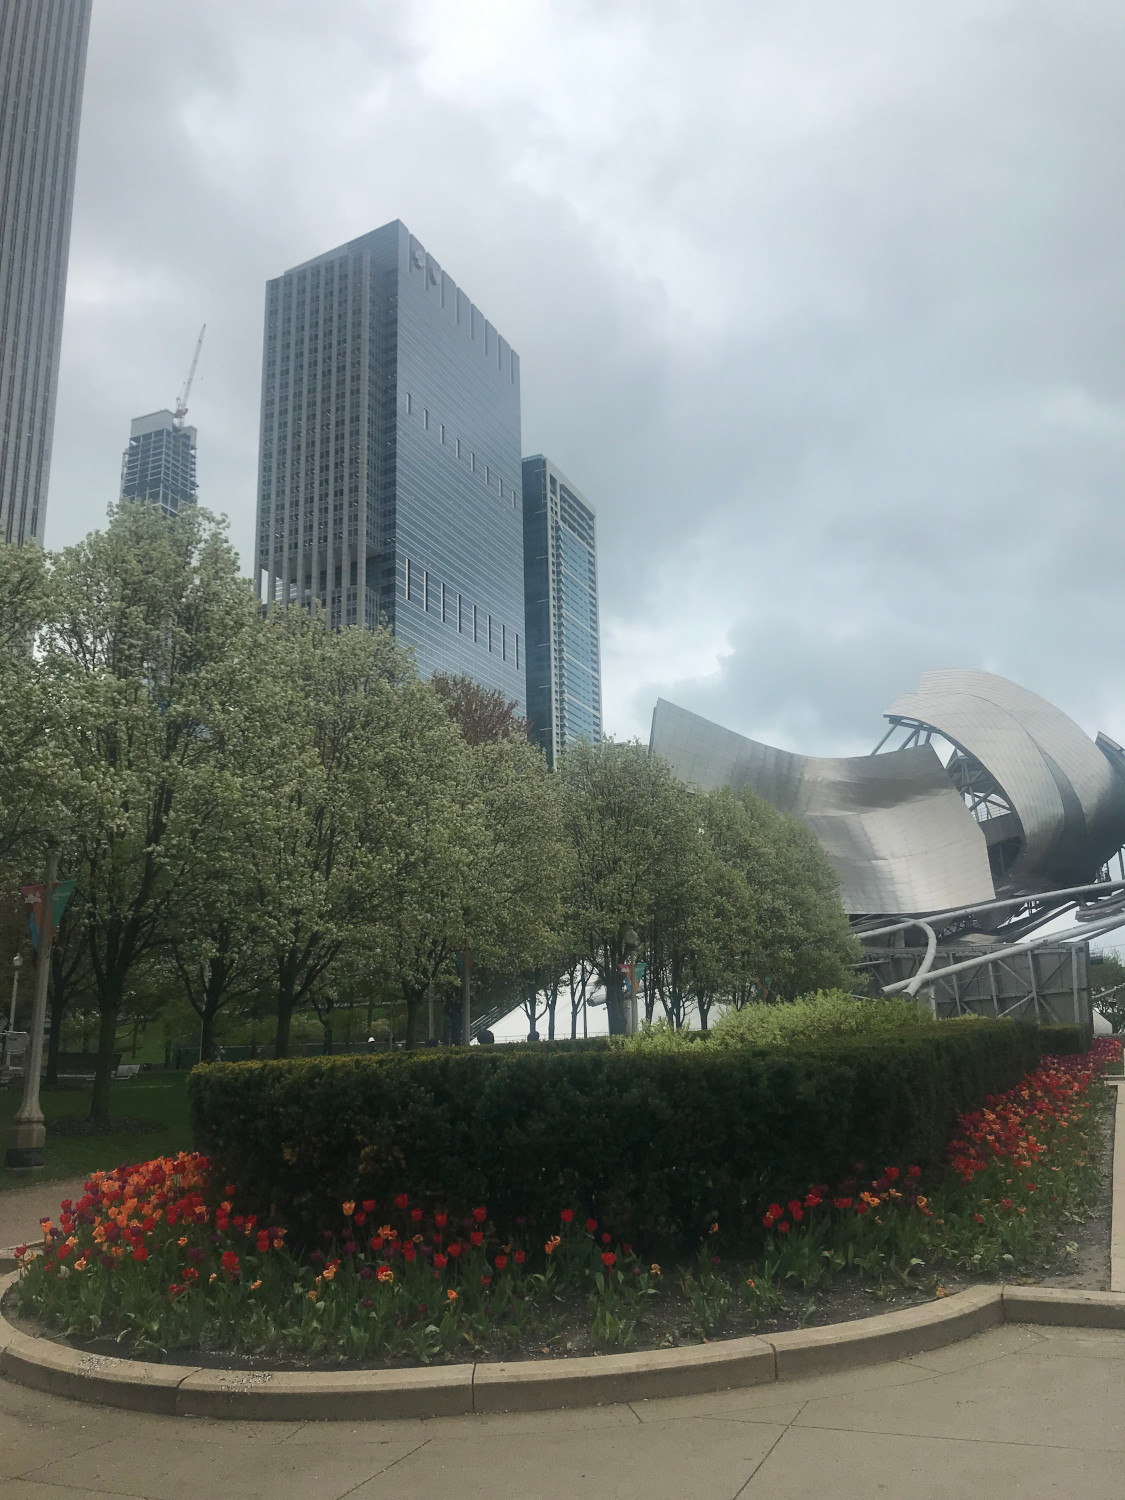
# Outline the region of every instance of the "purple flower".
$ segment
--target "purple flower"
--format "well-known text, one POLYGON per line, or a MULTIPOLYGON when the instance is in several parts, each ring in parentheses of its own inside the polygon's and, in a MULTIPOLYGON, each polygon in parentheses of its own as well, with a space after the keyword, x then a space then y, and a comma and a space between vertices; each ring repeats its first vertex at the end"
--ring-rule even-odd
POLYGON ((710 1264, 714 1267, 721 1265, 721 1258, 717 1255, 712 1255, 710 1258, 710 1264))
POLYGON ((428 1306, 423 1302, 418 1304, 418 1310, 419 1316, 424 1317, 428 1314, 428 1306))
POLYGON ((360 1278, 366 1281, 372 1280, 374 1274, 370 1266, 365 1265, 361 1269, 359 1273, 360 1278))
POLYGON ((373 1306, 373 1299, 368 1297, 363 1299, 361 1304, 365 1310, 370 1310, 373 1306))
POLYGON ((320 1264, 325 1259, 322 1251, 318 1249, 310 1253, 309 1259, 311 1263, 320 1264))
POLYGON ((343 1253, 347 1255, 354 1255, 357 1250, 357 1246, 355 1242, 351 1240, 346 1240, 343 1244, 343 1253))
POLYGON ((429 1259, 433 1253, 433 1247, 426 1245, 419 1246, 421 1256, 425 1259, 429 1259))
POLYGON ((120 1237, 120 1229, 116 1222, 111 1222, 106 1228, 106 1240, 111 1243, 116 1242, 120 1237))
POLYGON ((101 1265, 107 1269, 112 1269, 114 1265, 114 1260, 112 1256, 108 1254, 103 1254, 101 1257, 101 1265))
POLYGON ((204 1251, 198 1247, 191 1247, 187 1253, 187 1258, 194 1263, 201 1263, 204 1259, 204 1251))

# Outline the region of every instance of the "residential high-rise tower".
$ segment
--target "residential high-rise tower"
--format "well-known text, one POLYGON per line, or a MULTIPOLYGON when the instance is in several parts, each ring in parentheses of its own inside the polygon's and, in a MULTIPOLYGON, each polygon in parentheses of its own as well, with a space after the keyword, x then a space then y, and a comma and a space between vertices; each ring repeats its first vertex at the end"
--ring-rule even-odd
POLYGON ((542 747, 553 770, 559 753, 580 738, 597 742, 602 737, 602 722, 595 514, 589 504, 549 460, 540 454, 522 460, 525 575, 525 609, 527 708, 533 740, 542 747))
POLYGON ((121 493, 122 500, 138 499, 159 505, 167 516, 175 516, 183 505, 195 504, 197 497, 196 468, 196 428, 178 424, 173 413, 166 409, 132 420, 129 444, 123 455, 121 493))
POLYGON ((43 538, 54 419, 80 111, 92 0, 0 0, 0 540, 19 543, 43 538))
POLYGON ((399 640, 414 649, 421 674, 462 673, 501 691, 525 711, 519 357, 405 225, 395 221, 287 272, 267 285, 258 514, 258 558, 263 596, 268 602, 321 603, 332 625, 388 623, 399 640))

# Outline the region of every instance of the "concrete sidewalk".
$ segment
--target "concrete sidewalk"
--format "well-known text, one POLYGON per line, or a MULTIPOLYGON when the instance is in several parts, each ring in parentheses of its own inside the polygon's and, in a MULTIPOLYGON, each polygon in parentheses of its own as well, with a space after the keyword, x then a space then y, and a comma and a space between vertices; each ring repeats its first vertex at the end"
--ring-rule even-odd
POLYGON ((40 1220, 45 1217, 57 1222, 60 1202, 67 1198, 75 1200, 82 1195, 85 1181, 84 1177, 0 1189, 0 1253, 22 1242, 37 1243, 41 1240, 40 1220))
POLYGON ((1062 1500, 1121 1500, 1125 1490, 1125 1332, 1004 1326, 946 1349, 868 1369, 728 1393, 565 1412, 375 1423, 235 1423, 154 1417, 72 1403, 0 1381, 0 1488, 5 1500, 74 1500, 74 1496, 143 1500, 187 1500, 217 1492, 248 1500, 416 1500, 454 1493, 462 1500, 572 1500, 589 1495, 622 1500, 795 1500, 823 1494, 835 1500, 1062 1500))

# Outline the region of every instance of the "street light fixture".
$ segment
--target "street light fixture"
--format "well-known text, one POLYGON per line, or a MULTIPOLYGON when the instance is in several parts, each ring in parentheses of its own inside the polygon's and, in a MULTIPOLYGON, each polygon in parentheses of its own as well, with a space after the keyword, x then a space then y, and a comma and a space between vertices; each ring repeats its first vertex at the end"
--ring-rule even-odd
POLYGON ((19 974, 24 960, 18 952, 12 959, 13 979, 9 1019, 2 1040, 2 1065, 0 1065, 0 1085, 7 1087, 11 1080, 12 1036, 15 1029, 19 974))
POLYGON ((13 978, 9 1022, 9 1031, 15 1030, 18 987, 20 972, 24 961, 21 955, 18 953, 12 958, 13 978))
POLYGON ((23 1099, 10 1128, 9 1142, 4 1165, 13 1170, 29 1170, 43 1165, 46 1130, 39 1098, 39 1093, 53 931, 53 900, 58 862, 58 847, 53 843, 48 846, 46 876, 38 902, 38 919, 37 978, 28 1049, 25 1055, 23 1099))

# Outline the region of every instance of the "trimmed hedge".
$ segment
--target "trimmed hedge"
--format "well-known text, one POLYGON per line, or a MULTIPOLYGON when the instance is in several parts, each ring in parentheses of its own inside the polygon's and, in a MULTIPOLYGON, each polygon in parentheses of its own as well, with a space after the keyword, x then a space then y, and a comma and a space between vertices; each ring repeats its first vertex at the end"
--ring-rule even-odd
POLYGON ((436 1049, 397 1055, 210 1064, 192 1070, 189 1089, 196 1144, 214 1163, 213 1181, 238 1183, 240 1206, 286 1222, 299 1240, 338 1218, 341 1199, 372 1197, 385 1206, 398 1191, 457 1211, 482 1202, 500 1227, 523 1215, 551 1226, 563 1205, 594 1213, 616 1231, 647 1243, 693 1240, 717 1216, 729 1240, 752 1237, 764 1202, 787 1197, 815 1182, 837 1183, 861 1163, 874 1169, 893 1163, 939 1169, 958 1114, 1015 1085, 1045 1054, 1086 1051, 1090 1034, 1080 1026, 1039 1027, 1009 1022, 931 1025, 886 1036, 771 1048, 720 1049, 701 1046, 674 1053, 630 1053, 615 1049, 512 1048, 436 1049))

